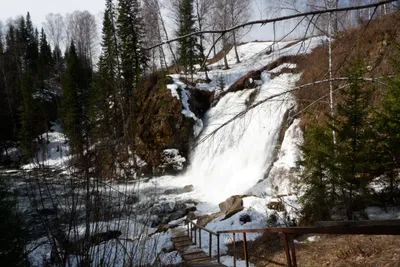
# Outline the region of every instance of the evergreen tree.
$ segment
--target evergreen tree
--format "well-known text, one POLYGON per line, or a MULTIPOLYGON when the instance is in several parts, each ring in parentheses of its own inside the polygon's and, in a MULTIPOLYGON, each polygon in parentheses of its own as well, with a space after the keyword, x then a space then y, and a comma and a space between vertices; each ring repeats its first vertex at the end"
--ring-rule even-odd
MULTIPOLYGON (((180 40, 178 50, 179 62, 184 68, 186 74, 189 71, 192 75, 194 71, 194 66, 197 62, 198 56, 196 49, 200 47, 196 43, 196 36, 192 36, 180 40)), ((184 36, 192 33, 196 31, 195 26, 195 18, 193 14, 193 0, 181 0, 179 8, 179 24, 177 34, 179 36, 184 36)))
POLYGON ((91 79, 91 70, 86 69, 80 58, 79 58, 73 41, 68 50, 66 56, 67 66, 63 78, 63 92, 62 111, 62 115, 64 126, 64 130, 70 141, 70 144, 73 154, 83 154, 85 142, 85 138, 87 138, 87 123, 88 119, 87 115, 88 105, 89 91, 91 79))
POLYGON ((371 195, 367 187, 373 178, 379 173, 375 162, 373 141, 374 137, 372 127, 373 123, 371 115, 370 100, 371 91, 364 84, 362 78, 365 73, 365 68, 362 61, 355 61, 354 65, 348 70, 349 86, 343 90, 341 96, 343 100, 337 107, 337 112, 335 118, 330 118, 330 122, 315 126, 305 132, 305 140, 301 148, 303 159, 299 163, 301 174, 300 184, 305 194, 300 198, 303 204, 303 216, 306 221, 330 219, 332 215, 342 215, 343 210, 347 219, 354 219, 355 212, 361 211, 371 195), (332 129, 334 129, 337 137, 335 145, 332 141, 332 129))
POLYGON ((45 81, 52 77, 54 74, 54 66, 52 56, 51 48, 47 41, 47 38, 45 33, 44 32, 43 28, 42 28, 40 36, 39 46, 38 67, 38 79, 40 84, 40 88, 44 88, 46 85, 45 86, 45 81))
POLYGON ((366 71, 364 63, 360 60, 356 60, 348 71, 349 83, 349 87, 342 92, 343 102, 338 105, 334 129, 337 135, 337 144, 335 148, 336 156, 336 166, 338 166, 339 181, 341 185, 341 191, 340 193, 343 203, 346 207, 346 215, 348 219, 353 219, 355 210, 360 210, 365 203, 369 193, 367 187, 374 177, 375 169, 371 155, 372 149, 373 132, 371 118, 372 111, 370 105, 371 90, 366 87, 362 79, 366 71))
POLYGON ((338 202, 335 191, 336 185, 335 176, 334 154, 334 148, 332 140, 332 132, 330 128, 326 126, 315 125, 305 131, 304 144, 300 147, 303 157, 298 163, 301 168, 301 178, 300 176, 301 186, 299 189, 303 192, 303 196, 299 199, 303 206, 302 211, 304 221, 310 221, 327 220, 331 218, 333 204, 338 202))
MULTIPOLYGON (((123 134, 126 141, 126 153, 129 154, 129 147, 133 153, 136 149, 136 121, 138 109, 138 94, 137 90, 140 82, 143 77, 147 61, 147 54, 143 46, 144 40, 144 29, 139 0, 120 0, 118 7, 117 32, 119 43, 118 47, 120 56, 121 68, 121 86, 122 90, 121 95, 124 99, 121 101, 123 121, 123 134)), ((133 167, 136 168, 136 157, 133 157, 133 167)))
MULTIPOLYGON (((378 165, 381 167, 383 176, 386 178, 388 200, 393 203, 400 200, 400 191, 399 187, 400 177, 399 173, 400 165, 400 86, 400 60, 395 58, 393 64, 395 75, 387 80, 388 90, 382 102, 382 109, 377 112, 377 129, 378 133, 376 137, 375 147, 378 160, 378 165)), ((400 58, 400 48, 398 54, 398 58, 400 58)))
POLYGON ((129 99, 133 96, 133 90, 138 87, 139 82, 143 75, 147 60, 147 56, 143 46, 144 33, 143 30, 144 29, 140 9, 140 1, 136 0, 119 0, 118 12, 117 27, 120 44, 121 64, 121 69, 124 82, 125 95, 123 96, 129 99))

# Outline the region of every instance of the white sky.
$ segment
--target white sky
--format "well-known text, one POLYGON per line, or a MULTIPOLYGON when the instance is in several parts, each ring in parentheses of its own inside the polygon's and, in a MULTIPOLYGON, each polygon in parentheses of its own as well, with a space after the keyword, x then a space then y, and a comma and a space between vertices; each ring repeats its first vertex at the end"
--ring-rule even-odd
MULTIPOLYGON (((50 13, 59 13, 63 15, 70 13, 76 10, 80 10, 82 11, 86 10, 95 15, 98 20, 99 31, 101 27, 101 13, 103 12, 105 5, 105 0, 1 0, 0 17, 0 21, 6 22, 10 18, 14 18, 21 15, 25 16, 28 11, 30 12, 33 23, 39 30, 43 25, 43 21, 45 20, 45 16, 50 13)), ((244 41, 261 40, 273 40, 272 25, 262 26, 264 27, 253 26, 250 32, 245 36, 244 41)), ((265 11, 267 7, 268 0, 252 0, 253 14, 251 20, 254 20, 262 18, 266 18, 265 11)), ((282 29, 292 26, 287 23, 284 23, 277 27, 281 30, 287 31, 289 29, 282 29)))
POLYGON ((59 13, 63 15, 70 13, 76 10, 86 10, 95 15, 96 16, 101 12, 102 12, 105 6, 105 0, 1 0, 0 17, 0 21, 6 22, 8 18, 14 18, 20 15, 25 15, 29 11, 33 22, 36 27, 41 28, 46 15, 50 13, 59 13))

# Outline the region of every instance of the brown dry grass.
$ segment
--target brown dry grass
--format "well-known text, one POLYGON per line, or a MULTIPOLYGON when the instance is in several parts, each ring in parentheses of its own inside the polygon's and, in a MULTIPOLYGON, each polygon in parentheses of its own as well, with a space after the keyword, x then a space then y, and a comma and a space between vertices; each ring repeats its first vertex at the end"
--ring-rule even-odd
MULTIPOLYGON (((332 49, 333 59, 333 77, 342 77, 346 75, 346 70, 356 58, 364 60, 369 69, 367 77, 377 77, 392 74, 392 59, 395 55, 396 51, 396 47, 400 42, 400 12, 396 12, 379 18, 360 28, 347 30, 338 34, 335 38, 332 49)), ((303 126, 313 122, 319 122, 323 120, 329 109, 328 100, 329 85, 327 83, 322 85, 304 88, 296 93, 299 105, 301 111, 311 103, 320 98, 325 96, 325 98, 312 106, 302 113, 302 122, 303 126)), ((304 71, 298 84, 300 85, 329 78, 328 67, 328 45, 323 45, 313 50, 313 52, 305 57, 298 66, 304 71)), ((373 104, 377 104, 386 88, 379 87, 375 92, 373 98, 373 104)), ((336 103, 341 101, 340 92, 338 92, 334 95, 336 103)), ((333 87, 337 88, 345 84, 342 82, 336 82, 333 87)))
MULTIPOLYGON (((297 238, 301 243, 295 244, 296 250, 297 262, 299 267, 323 267, 321 266, 336 267, 400 267, 400 236, 373 236, 359 235, 355 236, 345 235, 319 235, 315 242, 305 241, 309 235, 303 236, 297 238)), ((277 267, 286 266, 286 257, 283 248, 283 244, 279 235, 268 234, 248 244, 248 249, 250 261, 258 267, 268 266, 269 267, 277 267)), ((243 251, 239 242, 238 245, 237 255, 243 256, 243 251)), ((232 256, 232 248, 230 248, 230 253, 232 256)))

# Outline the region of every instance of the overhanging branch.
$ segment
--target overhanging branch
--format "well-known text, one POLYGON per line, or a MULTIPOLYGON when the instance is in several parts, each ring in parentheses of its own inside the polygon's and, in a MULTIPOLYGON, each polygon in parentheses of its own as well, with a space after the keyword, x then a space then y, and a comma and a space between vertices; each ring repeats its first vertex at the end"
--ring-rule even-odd
POLYGON ((253 25, 260 24, 263 26, 267 24, 276 22, 283 21, 295 18, 307 16, 312 16, 329 13, 347 11, 364 9, 371 8, 375 8, 380 6, 386 4, 398 1, 399 0, 386 0, 378 2, 364 5, 336 8, 312 11, 285 16, 272 19, 256 20, 244 23, 225 30, 211 30, 199 31, 162 42, 145 49, 150 50, 156 48, 160 46, 174 42, 193 36, 205 34, 219 34, 223 35, 229 32, 242 28, 253 25))

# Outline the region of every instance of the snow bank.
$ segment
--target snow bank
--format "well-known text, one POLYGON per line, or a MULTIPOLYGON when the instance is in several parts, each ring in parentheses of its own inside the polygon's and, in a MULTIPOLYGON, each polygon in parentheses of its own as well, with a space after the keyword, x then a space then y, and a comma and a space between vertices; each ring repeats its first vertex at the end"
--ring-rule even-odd
POLYGON ((60 123, 52 122, 51 132, 45 133, 38 137, 42 140, 42 144, 37 144, 37 152, 35 158, 28 164, 21 167, 28 170, 39 167, 52 168, 64 168, 67 164, 69 160, 69 152, 68 139, 62 132, 60 123))

